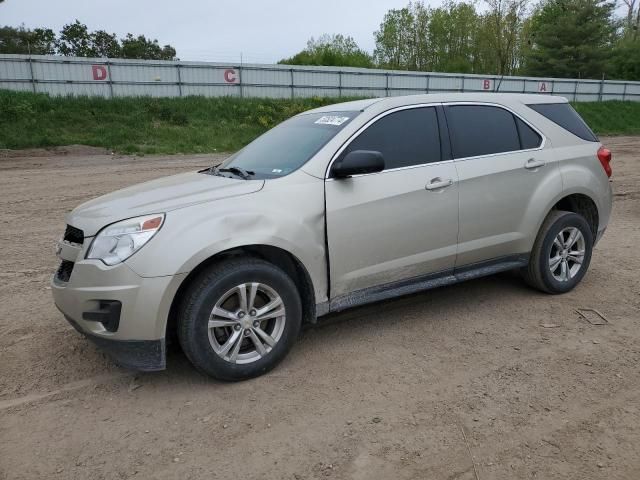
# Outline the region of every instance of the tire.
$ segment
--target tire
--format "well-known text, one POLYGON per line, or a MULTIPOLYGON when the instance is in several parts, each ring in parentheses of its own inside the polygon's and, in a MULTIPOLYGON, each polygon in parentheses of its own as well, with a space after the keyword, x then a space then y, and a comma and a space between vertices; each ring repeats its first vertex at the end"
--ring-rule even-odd
POLYGON ((530 258, 528 267, 524 268, 522 272, 524 279, 530 286, 550 294, 558 294, 570 291, 581 281, 588 269, 592 255, 593 241, 593 233, 588 223, 580 214, 564 211, 551 211, 544 221, 537 236, 530 258), (575 233, 576 237, 570 237, 575 233), (571 246, 567 247, 572 242, 571 246))
POLYGON ((237 381, 259 376, 273 369, 287 354, 297 339, 301 328, 302 310, 300 297, 294 283, 281 269, 263 260, 245 258, 224 261, 205 270, 195 278, 185 292, 178 313, 178 336, 181 347, 190 361, 199 371, 220 380, 237 381), (242 304, 242 290, 247 302, 242 304), (252 292, 254 300, 250 306, 252 292))

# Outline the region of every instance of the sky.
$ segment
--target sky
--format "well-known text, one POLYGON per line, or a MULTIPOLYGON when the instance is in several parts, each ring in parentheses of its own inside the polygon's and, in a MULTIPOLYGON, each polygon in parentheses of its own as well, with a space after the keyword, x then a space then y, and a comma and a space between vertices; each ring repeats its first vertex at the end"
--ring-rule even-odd
MULTIPOLYGON (((0 25, 18 26, 23 23, 27 28, 47 27, 59 32, 63 25, 78 19, 92 30, 102 29, 122 37, 128 32, 158 39, 161 45, 170 44, 176 48, 178 57, 183 60, 218 61, 240 61, 241 54, 245 63, 273 63, 296 53, 304 48, 308 39, 326 33, 340 33, 352 36, 361 47, 370 52, 374 49, 374 34, 388 9, 405 7, 410 0, 186 0, 179 1, 158 0, 5 0, 0 6, 0 25)), ((424 1, 434 7, 442 4, 439 0, 424 1)))

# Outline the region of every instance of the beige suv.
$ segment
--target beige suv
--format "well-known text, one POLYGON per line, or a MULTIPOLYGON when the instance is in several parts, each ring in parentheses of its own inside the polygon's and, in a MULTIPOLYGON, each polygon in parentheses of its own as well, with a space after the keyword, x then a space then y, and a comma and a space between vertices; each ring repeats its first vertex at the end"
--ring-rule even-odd
POLYGON ((548 293, 564 293, 575 287, 587 272, 593 247, 607 226, 611 211, 610 154, 563 97, 480 93, 428 95, 365 100, 334 105, 297 115, 257 139, 219 166, 136 185, 87 202, 68 214, 66 231, 57 248, 61 263, 51 282, 55 303, 73 326, 109 352, 122 365, 141 370, 165 369, 165 339, 174 331, 186 355, 198 369, 219 379, 236 380, 260 375, 274 367, 290 350, 303 324, 328 313, 510 269, 520 269, 527 283, 548 293))

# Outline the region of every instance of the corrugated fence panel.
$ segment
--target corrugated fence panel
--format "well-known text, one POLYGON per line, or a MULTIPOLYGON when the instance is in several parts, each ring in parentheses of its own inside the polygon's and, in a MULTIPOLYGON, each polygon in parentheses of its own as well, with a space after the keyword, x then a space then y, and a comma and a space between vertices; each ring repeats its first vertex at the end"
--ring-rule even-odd
POLYGON ((371 97, 443 92, 507 92, 553 94, 577 101, 625 100, 640 101, 640 82, 518 77, 500 77, 491 75, 451 74, 432 72, 414 72, 335 67, 272 65, 237 65, 201 62, 184 62, 44 56, 0 55, 0 88, 15 90, 45 92, 55 95, 137 96, 169 97, 199 95, 204 96, 221 96, 291 98, 315 96, 332 97, 371 97))
POLYGON ((29 62, 23 59, 15 61, 0 61, 0 79, 5 79, 22 80, 31 79, 31 74, 30 69, 29 62))
POLYGON ((462 91, 462 77, 449 76, 445 77, 438 77, 434 75, 430 77, 429 91, 432 93, 443 92, 455 92, 462 91))
MULTIPOLYGON (((291 71, 283 70, 267 70, 243 69, 241 73, 243 84, 254 85, 283 86, 291 86, 291 71)), ((297 81, 299 81, 299 77, 295 76, 297 81)))
POLYGON ((627 83, 626 86, 626 92, 625 96, 626 100, 629 100, 640 101, 640 83, 627 83))
POLYGON ((33 91, 33 87, 31 83, 25 82, 15 82, 0 80, 0 89, 3 89, 19 91, 33 91))
MULTIPOLYGON (((352 90, 360 88, 366 90, 371 89, 375 89, 382 92, 386 87, 386 76, 383 74, 368 74, 353 72, 345 72, 341 74, 342 88, 347 88, 352 90)), ((363 94, 362 90, 359 94, 363 94)))

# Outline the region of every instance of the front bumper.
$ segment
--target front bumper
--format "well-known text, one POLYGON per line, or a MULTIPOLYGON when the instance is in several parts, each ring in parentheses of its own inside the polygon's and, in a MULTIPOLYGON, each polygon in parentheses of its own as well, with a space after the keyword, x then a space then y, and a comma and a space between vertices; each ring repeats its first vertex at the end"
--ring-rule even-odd
POLYGON ((115 363, 123 367, 139 371, 157 371, 166 369, 166 360, 165 339, 153 340, 116 340, 87 333, 69 316, 65 315, 66 319, 76 330, 84 335, 113 359, 115 363))
POLYGON ((56 307, 61 311, 72 326, 109 354, 118 364, 133 369, 146 371, 161 370, 166 367, 165 352, 165 335, 167 321, 171 304, 179 286, 186 274, 148 278, 139 276, 125 264, 107 266, 97 260, 81 260, 75 264, 67 282, 62 281, 54 276, 51 281, 51 287, 56 307), (107 301, 119 302, 121 306, 116 330, 98 320, 91 313, 100 310, 107 301))

